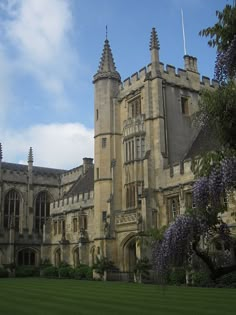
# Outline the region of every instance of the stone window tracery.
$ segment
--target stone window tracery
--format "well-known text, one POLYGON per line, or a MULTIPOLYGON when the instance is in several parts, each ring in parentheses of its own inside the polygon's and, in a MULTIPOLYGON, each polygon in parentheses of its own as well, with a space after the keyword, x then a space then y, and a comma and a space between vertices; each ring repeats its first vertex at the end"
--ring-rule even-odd
POLYGON ((135 136, 135 137, 125 140, 125 147, 124 145, 125 151, 125 162, 128 162, 143 159, 145 155, 145 137, 143 136, 135 136))
POLYGON ((50 199, 48 193, 45 191, 38 193, 35 203, 35 227, 36 231, 41 232, 42 232, 43 228, 43 226, 46 222, 47 219, 50 215, 50 199))
POLYGON ((142 207, 141 206, 141 201, 143 190, 143 182, 137 182, 135 183, 131 183, 126 185, 126 208, 142 207))
POLYGON ((24 265, 35 265, 36 263, 36 258, 35 251, 31 249, 24 249, 20 251, 19 251, 17 256, 18 264, 19 266, 24 265))
POLYGON ((135 118, 136 117, 140 115, 141 113, 141 97, 139 97, 141 96, 137 97, 131 101, 129 103, 129 117, 135 118))
POLYGON ((169 222, 173 221, 180 213, 180 207, 179 198, 178 196, 174 196, 167 199, 167 207, 169 222))
POLYGON ((6 228, 10 228, 10 226, 14 227, 17 230, 19 230, 20 207, 20 196, 18 192, 16 190, 12 189, 6 194, 4 202, 4 227, 6 228))

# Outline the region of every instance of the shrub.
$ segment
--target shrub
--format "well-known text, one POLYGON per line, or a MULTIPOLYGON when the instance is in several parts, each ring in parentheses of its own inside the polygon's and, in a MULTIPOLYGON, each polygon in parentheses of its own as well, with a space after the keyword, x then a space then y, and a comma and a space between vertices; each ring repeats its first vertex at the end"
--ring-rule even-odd
POLYGON ((64 267, 59 267, 58 271, 59 277, 60 278, 74 278, 74 269, 70 266, 62 266, 64 267))
POLYGON ((79 267, 75 268, 74 275, 75 279, 84 280, 82 279, 87 280, 92 280, 93 276, 92 268, 87 265, 80 265, 79 267))
POLYGON ((52 265, 49 259, 48 258, 44 259, 42 262, 41 260, 40 268, 43 269, 48 268, 46 267, 52 266, 52 265))
POLYGON ((15 275, 17 277, 32 277, 36 276, 35 277, 39 276, 39 268, 38 268, 34 266, 20 266, 16 268, 15 275))
POLYGON ((105 271, 112 271, 117 269, 114 264, 112 260, 111 262, 107 257, 102 257, 100 260, 97 256, 96 258, 96 262, 93 266, 93 269, 101 276, 103 276, 105 271))
POLYGON ((147 257, 143 257, 145 258, 139 259, 137 257, 136 262, 134 269, 134 273, 137 275, 135 276, 142 277, 144 279, 148 279, 150 273, 151 265, 148 258, 147 257))
POLYGON ((193 284, 194 286, 201 287, 215 287, 215 283, 210 277, 208 272, 206 271, 199 271, 197 272, 193 272, 192 276, 193 284))
POLYGON ((8 277, 9 275, 8 271, 5 269, 0 267, 0 278, 8 277))
POLYGON ((169 275, 169 284, 176 285, 181 285, 186 283, 186 273, 184 268, 176 268, 172 270, 169 275))
POLYGON ((48 278, 57 278, 58 276, 58 268, 53 266, 49 266, 49 267, 44 268, 42 272, 42 276, 48 278))
POLYGON ((224 275, 218 279, 217 279, 216 283, 217 287, 229 287, 236 288, 236 272, 234 272, 224 275))

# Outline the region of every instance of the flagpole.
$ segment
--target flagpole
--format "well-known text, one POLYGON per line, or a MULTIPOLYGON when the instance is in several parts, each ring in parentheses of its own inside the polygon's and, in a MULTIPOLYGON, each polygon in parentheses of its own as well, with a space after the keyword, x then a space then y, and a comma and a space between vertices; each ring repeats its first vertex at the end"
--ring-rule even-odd
POLYGON ((182 24, 182 30, 183 36, 184 50, 184 55, 187 55, 186 46, 185 36, 184 23, 183 10, 181 9, 182 24))

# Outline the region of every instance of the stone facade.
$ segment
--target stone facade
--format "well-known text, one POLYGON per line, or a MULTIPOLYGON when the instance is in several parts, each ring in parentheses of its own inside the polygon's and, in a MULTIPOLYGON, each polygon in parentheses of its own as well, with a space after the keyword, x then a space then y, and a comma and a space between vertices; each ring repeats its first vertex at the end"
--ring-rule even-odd
MULTIPOLYGON (((57 265, 63 261, 75 266, 81 263, 92 265, 97 257, 105 256, 112 260, 121 271, 132 271, 137 257, 149 256, 148 249, 139 245, 137 241, 137 235, 169 223, 179 214, 184 213, 187 207, 192 207, 191 189, 194 178, 191 167, 193 157, 217 144, 201 131, 192 125, 192 118, 198 107, 199 91, 204 88, 213 89, 217 88, 217 83, 205 77, 200 78, 197 68, 197 59, 190 56, 184 56, 185 69, 176 69, 169 65, 165 67, 159 60, 160 47, 156 31, 152 29, 150 43, 151 63, 122 82, 120 75, 116 69, 109 42, 106 38, 99 67, 93 81, 95 89, 94 112, 94 150, 95 154, 94 159, 84 158, 83 165, 69 171, 44 168, 33 166, 32 148, 29 151, 28 166, 2 162, 1 152, 0 167, 0 264, 38 264, 46 259, 57 265)), ((229 202, 229 211, 224 214, 226 222, 230 224, 233 220, 231 213, 235 203, 233 199, 229 202)))

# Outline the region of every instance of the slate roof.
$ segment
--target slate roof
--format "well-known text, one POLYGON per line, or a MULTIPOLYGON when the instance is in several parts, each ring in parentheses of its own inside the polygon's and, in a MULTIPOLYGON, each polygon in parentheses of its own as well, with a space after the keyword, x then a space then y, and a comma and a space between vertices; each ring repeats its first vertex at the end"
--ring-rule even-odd
MULTIPOLYGON (((60 175, 61 174, 67 171, 62 169, 58 169, 43 167, 33 166, 33 173, 44 174, 60 175)), ((6 169, 12 171, 28 172, 28 165, 18 164, 14 163, 2 162, 2 169, 6 169)))
POLYGON ((201 129, 198 135, 193 142, 189 150, 185 156, 184 159, 194 158, 195 157, 209 151, 216 150, 220 148, 220 144, 218 139, 217 139, 213 129, 207 128, 208 127, 201 129))
POLYGON ((90 167, 85 174, 79 177, 78 179, 71 188, 66 195, 66 197, 67 197, 80 194, 81 193, 89 192, 94 190, 94 167, 90 167))

